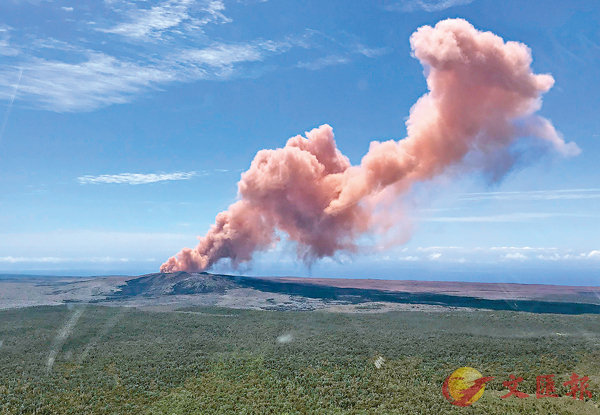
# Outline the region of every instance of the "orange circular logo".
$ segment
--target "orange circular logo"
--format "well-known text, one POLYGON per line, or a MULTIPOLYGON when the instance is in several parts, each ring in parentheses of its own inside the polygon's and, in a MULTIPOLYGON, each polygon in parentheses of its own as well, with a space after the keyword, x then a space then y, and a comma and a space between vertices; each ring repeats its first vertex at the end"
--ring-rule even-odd
POLYGON ((469 367, 461 367, 453 372, 451 375, 446 378, 443 384, 442 389, 445 398, 453 405, 466 407, 471 405, 475 402, 480 399, 484 392, 486 383, 493 379, 493 377, 484 377, 480 372, 473 368, 469 367))

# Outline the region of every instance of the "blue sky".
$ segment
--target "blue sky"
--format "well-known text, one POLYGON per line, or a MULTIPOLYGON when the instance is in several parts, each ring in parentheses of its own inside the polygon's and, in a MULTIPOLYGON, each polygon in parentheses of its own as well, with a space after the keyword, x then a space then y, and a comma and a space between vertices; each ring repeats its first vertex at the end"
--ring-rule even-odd
POLYGON ((409 109, 427 89, 421 66, 410 54, 409 35, 420 26, 451 17, 464 17, 481 30, 489 30, 508 40, 522 41, 532 49, 534 71, 553 75, 557 83, 545 96, 541 114, 551 120, 567 141, 575 141, 583 153, 571 159, 549 154, 519 163, 501 182, 490 184, 476 175, 423 184, 407 199, 410 221, 389 238, 409 238, 406 244, 387 244, 379 238, 364 237, 364 252, 319 261, 310 268, 295 260, 293 245, 283 243, 271 251, 258 254, 252 264, 237 271, 254 275, 298 275, 597 284, 600 270, 600 183, 597 164, 600 156, 600 85, 597 79, 600 56, 600 9, 596 1, 390 0, 367 2, 327 1, 212 1, 192 0, 126 1, 6 0, 0 4, 0 271, 86 274, 151 272, 182 247, 196 245, 196 236, 204 234, 218 213, 236 199, 236 182, 259 149, 281 147, 288 138, 326 122, 333 126, 339 148, 357 164, 372 140, 402 139, 409 109))

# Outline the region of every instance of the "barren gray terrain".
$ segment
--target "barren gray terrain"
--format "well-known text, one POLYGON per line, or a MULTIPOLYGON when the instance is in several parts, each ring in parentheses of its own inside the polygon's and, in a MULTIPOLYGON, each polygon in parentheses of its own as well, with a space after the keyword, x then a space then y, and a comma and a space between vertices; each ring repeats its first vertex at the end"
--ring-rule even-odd
POLYGON ((3 276, 0 280, 0 309, 71 303, 96 303, 104 305, 123 306, 165 311, 194 306, 220 306, 229 308, 275 310, 324 310, 340 312, 382 312, 394 310, 428 310, 473 309, 508 310, 567 314, 600 313, 600 288, 539 285, 451 282, 392 281, 369 279, 258 278, 200 273, 160 273, 137 276, 112 276, 83 278, 30 276, 3 276))

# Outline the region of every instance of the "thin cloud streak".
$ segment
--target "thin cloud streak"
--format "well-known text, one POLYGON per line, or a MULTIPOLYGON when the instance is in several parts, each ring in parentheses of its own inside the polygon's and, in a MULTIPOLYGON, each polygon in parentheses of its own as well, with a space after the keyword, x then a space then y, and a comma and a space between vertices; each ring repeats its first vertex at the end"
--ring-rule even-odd
POLYGON ((385 9, 389 11, 393 11, 412 12, 421 10, 428 12, 438 12, 455 6, 468 5, 476 0, 401 0, 399 1, 395 1, 385 6, 385 9))
POLYGON ((9 104, 5 112, 5 115, 2 124, 0 128, 0 144, 2 141, 4 133, 12 108, 14 101, 19 89, 21 82, 23 71, 24 70, 20 69, 18 78, 16 83, 14 89, 13 93, 9 101, 9 104))
POLYGON ((512 213, 510 214, 489 215, 475 216, 454 216, 438 217, 422 218, 421 221, 426 222, 459 223, 492 223, 515 222, 525 222, 533 220, 538 220, 551 219, 560 217, 583 218, 595 218, 599 216, 595 215, 562 213, 512 213))
POLYGON ((511 261, 524 262, 528 261, 547 262, 574 262, 596 266, 600 258, 600 250, 580 251, 555 247, 507 246, 475 247, 447 246, 430 246, 428 247, 418 247, 412 250, 405 248, 401 251, 401 255, 395 256, 388 255, 384 258, 389 261, 393 260, 402 262, 409 261, 418 262, 418 261, 458 263, 494 263, 500 261, 511 261))
POLYGON ((600 198, 600 188, 582 188, 580 189, 569 189, 547 190, 516 191, 510 192, 495 192, 467 193, 462 195, 458 200, 469 201, 501 200, 561 200, 596 199, 600 198))
POLYGON ((300 68, 311 70, 318 70, 322 69, 326 67, 338 65, 343 64, 350 62, 349 58, 345 56, 331 55, 320 58, 313 61, 307 61, 299 62, 296 66, 300 68))
POLYGON ((125 173, 110 175, 105 175, 93 176, 89 175, 77 177, 77 179, 80 184, 121 184, 136 185, 154 183, 168 181, 175 181, 188 180, 198 175, 198 172, 193 171, 189 172, 159 173, 142 174, 138 173, 125 173))
POLYGON ((388 48, 370 48, 360 44, 358 44, 346 52, 342 53, 331 54, 311 60, 305 61, 301 61, 296 64, 297 68, 312 70, 320 70, 327 67, 345 64, 352 62, 353 58, 357 56, 361 57, 374 58, 384 55, 391 50, 388 48))
POLYGON ((478 247, 450 246, 430 246, 428 247, 420 247, 416 248, 416 252, 422 252, 426 253, 433 252, 460 253, 464 254, 473 252, 478 253, 529 253, 527 254, 536 253, 555 253, 562 250, 561 248, 555 247, 542 247, 520 246, 500 246, 478 247))

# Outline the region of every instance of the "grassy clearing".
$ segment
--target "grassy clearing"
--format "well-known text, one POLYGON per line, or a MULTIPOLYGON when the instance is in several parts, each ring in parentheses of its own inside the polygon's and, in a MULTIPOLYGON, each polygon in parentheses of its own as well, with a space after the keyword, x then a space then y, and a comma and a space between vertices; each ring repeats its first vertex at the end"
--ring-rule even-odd
POLYGON ((289 312, 234 310, 209 307, 190 308, 191 313, 156 313, 117 308, 87 306, 70 333, 62 338, 57 336, 76 311, 73 307, 42 307, 0 312, 0 414, 166 414, 229 413, 233 414, 292 413, 428 414, 455 413, 486 414, 597 414, 600 395, 600 315, 571 316, 502 312, 453 312, 449 313, 395 312, 376 314, 339 314, 320 312, 289 312), (501 400, 502 383, 512 373, 525 378, 519 389, 535 396, 536 375, 556 374, 559 394, 564 395, 566 390, 562 385, 573 371, 591 378, 592 399, 582 403, 569 398, 547 399, 501 400), (441 383, 453 370, 462 366, 472 366, 487 376, 494 376, 482 399, 470 408, 456 408, 445 401, 441 393, 441 383), (46 373, 51 348, 57 349, 56 360, 50 372, 46 373), (380 370, 375 367, 374 361, 380 355, 386 360, 380 370))

